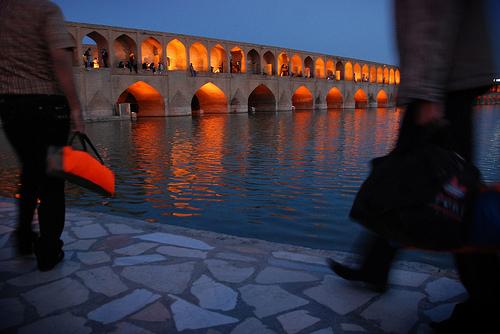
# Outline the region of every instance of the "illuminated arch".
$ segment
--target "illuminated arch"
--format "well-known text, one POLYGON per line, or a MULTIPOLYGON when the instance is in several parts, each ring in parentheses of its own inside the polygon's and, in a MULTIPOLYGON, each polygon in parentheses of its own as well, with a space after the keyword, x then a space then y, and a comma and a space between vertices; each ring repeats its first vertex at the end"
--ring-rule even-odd
POLYGON ((186 49, 183 43, 176 39, 174 39, 168 43, 167 48, 167 64, 168 70, 186 70, 187 68, 186 49))
POLYGON ((384 84, 388 84, 389 82, 389 69, 386 67, 384 67, 383 72, 383 82, 384 84))
POLYGON ((370 83, 375 83, 377 80, 377 71, 375 66, 373 65, 371 65, 370 68, 370 79, 369 77, 370 83))
POLYGON ((377 83, 383 83, 383 70, 381 66, 380 65, 377 69, 377 83))
POLYGON ((258 52, 254 49, 253 49, 249 51, 247 55, 248 63, 250 67, 248 71, 253 74, 261 74, 260 56, 258 52))
POLYGON ((96 31, 92 31, 84 36, 82 43, 82 49, 86 51, 89 46, 91 49, 92 59, 98 59, 99 67, 110 67, 109 60, 109 48, 107 39, 96 31), (102 57, 102 52, 105 48, 108 53, 108 58, 106 66, 102 57))
POLYGON ((131 111, 137 112, 138 117, 159 116, 165 116, 165 110, 164 99, 160 93, 153 87, 142 81, 138 81, 131 85, 118 97, 117 104, 127 103, 131 103, 131 111))
POLYGON ((195 93, 192 99, 191 104, 191 108, 193 112, 214 113, 227 113, 227 99, 223 91, 213 83, 209 82, 200 87, 195 93))
POLYGON ((388 97, 385 91, 384 90, 380 90, 377 95, 376 100, 377 98, 377 107, 387 107, 388 105, 388 97))
POLYGON ((113 46, 114 58, 117 66, 120 61, 127 63, 131 54, 134 54, 135 57, 137 57, 137 49, 136 44, 132 38, 125 34, 122 34, 114 40, 113 46))
POLYGON ((248 98, 248 105, 249 111, 253 111, 253 110, 257 112, 262 111, 276 111, 276 99, 274 95, 270 89, 266 85, 262 84, 254 89, 248 98))
POLYGON ((352 78, 356 81, 360 81, 361 79, 361 66, 357 63, 355 63, 354 66, 353 72, 354 78, 352 78))
POLYGON ((219 44, 218 44, 213 47, 212 48, 210 54, 210 64, 212 72, 219 73, 228 72, 226 52, 224 48, 219 44))
POLYGON ((302 61, 301 57, 297 54, 294 54, 294 55, 291 60, 291 73, 295 76, 301 76, 302 74, 302 61))
POLYGON ((349 62, 347 62, 344 67, 345 71, 344 78, 344 80, 349 81, 353 80, 353 68, 351 63, 349 62))
POLYGON ((400 81, 400 73, 399 69, 396 69, 395 74, 395 84, 399 85, 400 81))
POLYGON ((326 63, 326 76, 331 79, 333 79, 335 76, 335 65, 333 60, 332 59, 328 59, 326 63))
POLYGON ((338 88, 336 87, 332 87, 334 88, 331 88, 326 97, 327 108, 342 108, 343 104, 343 98, 342 94, 338 88))
POLYGON ((355 104, 355 108, 367 108, 368 106, 368 99, 366 93, 362 90, 364 89, 359 88, 355 93, 354 96, 355 104))
POLYGON ((287 67, 288 69, 289 64, 289 60, 290 62, 288 55, 284 52, 283 52, 279 54, 278 59, 278 63, 279 75, 281 76, 285 76, 289 75, 290 71, 290 69, 286 70, 287 67))
POLYGON ((314 73, 315 77, 320 78, 325 78, 325 64, 322 58, 320 57, 316 59, 315 64, 315 68, 314 73))
POLYGON ((245 55, 243 51, 240 47, 233 47, 231 50, 231 63, 232 61, 231 73, 245 73, 246 71, 246 66, 245 55))
POLYGON ((267 75, 274 75, 276 74, 275 63, 275 58, 274 54, 270 51, 268 51, 264 53, 263 57, 264 63, 263 72, 267 75))
POLYGON ((304 77, 310 78, 314 76, 313 60, 312 59, 310 56, 307 56, 304 60, 304 74, 303 72, 304 77))
POLYGON ((395 70, 391 68, 389 71, 389 84, 394 84, 395 82, 394 71, 395 70))
POLYGON ((162 47, 160 42, 156 38, 150 37, 143 41, 141 45, 142 63, 154 63, 156 67, 162 59, 162 47))
POLYGON ((292 97, 292 104, 295 108, 296 109, 305 109, 312 110, 313 108, 313 96, 309 89, 304 86, 300 86, 294 93, 292 97))
POLYGON ((369 82, 369 78, 370 74, 369 71, 369 66, 366 64, 365 63, 362 67, 361 72, 361 80, 364 82, 369 82))
POLYGON ((190 60, 190 64, 192 64, 195 71, 202 72, 207 72, 208 70, 208 53, 206 47, 200 42, 196 42, 191 45, 189 50, 190 60))
POLYGON ((341 61, 338 61, 336 64, 336 70, 335 74, 336 80, 344 80, 344 74, 345 76, 344 67, 341 61))

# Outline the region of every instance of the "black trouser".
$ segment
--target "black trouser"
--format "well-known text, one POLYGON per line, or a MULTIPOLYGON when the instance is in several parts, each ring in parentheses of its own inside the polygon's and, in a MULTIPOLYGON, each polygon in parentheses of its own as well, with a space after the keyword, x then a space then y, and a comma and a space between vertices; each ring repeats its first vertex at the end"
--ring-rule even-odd
POLYGON ((64 179, 46 176, 46 159, 48 147, 52 145, 62 146, 67 143, 70 128, 69 109, 66 98, 62 96, 52 95, 0 95, 0 115, 7 138, 13 147, 21 163, 20 195, 17 232, 21 235, 29 235, 32 229, 31 225, 38 200, 41 200, 38 209, 38 216, 40 231, 40 240, 45 244, 59 244, 59 239, 64 228, 65 212, 64 179))
MULTIPOLYGON (((458 253, 454 255, 456 266, 460 279, 470 296, 469 302, 474 310, 488 316, 499 313, 496 306, 500 298, 500 261, 496 253, 470 253, 464 254, 458 253)), ((484 92, 484 89, 453 92, 448 95, 445 105, 445 118, 449 121, 451 130, 451 148, 468 160, 472 160, 474 155, 473 148, 473 133, 472 104, 476 96, 484 92)), ((385 239, 375 235, 370 235, 365 242, 364 258, 361 268, 366 273, 376 280, 384 282, 387 278, 391 264, 398 250, 385 239)), ((397 146, 414 145, 419 143, 419 127, 415 125, 414 118, 417 111, 416 104, 410 104, 407 109, 400 130, 397 146)))

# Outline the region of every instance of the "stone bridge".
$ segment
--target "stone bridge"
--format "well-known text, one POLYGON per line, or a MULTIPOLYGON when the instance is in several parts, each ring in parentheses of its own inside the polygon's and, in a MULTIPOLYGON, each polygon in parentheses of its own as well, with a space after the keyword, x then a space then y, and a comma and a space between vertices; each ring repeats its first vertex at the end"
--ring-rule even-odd
POLYGON ((140 116, 169 116, 190 115, 198 113, 233 113, 303 109, 393 107, 400 78, 399 69, 395 66, 356 59, 276 47, 201 37, 81 23, 68 22, 67 26, 77 45, 74 55, 74 69, 86 119, 99 119, 112 118, 119 114, 120 104, 128 105, 140 116), (102 55, 105 48, 107 56, 102 55))

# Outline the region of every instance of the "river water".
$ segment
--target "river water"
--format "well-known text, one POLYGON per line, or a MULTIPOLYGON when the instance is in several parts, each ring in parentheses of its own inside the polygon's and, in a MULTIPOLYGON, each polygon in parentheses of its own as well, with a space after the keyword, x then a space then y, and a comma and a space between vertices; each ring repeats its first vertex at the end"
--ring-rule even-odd
MULTIPOLYGON (((143 219, 155 224, 170 224, 323 249, 354 250, 356 237, 362 229, 348 219, 348 213, 355 193, 368 172, 368 164, 371 158, 385 154, 393 147, 402 114, 398 109, 372 109, 339 110, 221 115, 208 115, 200 117, 151 118, 132 121, 91 123, 87 125, 88 134, 100 151, 105 161, 116 172, 117 194, 114 199, 106 199, 68 184, 67 204, 87 209, 143 219)), ((500 181, 500 106, 479 108, 475 113, 478 158, 477 163, 487 181, 500 181)), ((0 133, 0 196, 11 197, 16 193, 18 170, 15 159, 2 130, 0 133)), ((445 256, 422 252, 410 252, 405 258, 449 266, 450 260, 445 256)))

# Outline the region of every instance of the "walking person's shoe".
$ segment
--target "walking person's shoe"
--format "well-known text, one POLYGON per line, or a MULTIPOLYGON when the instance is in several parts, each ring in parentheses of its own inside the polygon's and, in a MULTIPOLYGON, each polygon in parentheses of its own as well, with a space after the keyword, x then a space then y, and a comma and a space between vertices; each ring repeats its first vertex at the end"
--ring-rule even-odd
POLYGON ((327 259, 327 263, 332 271, 336 273, 340 277, 344 279, 349 281, 360 282, 364 283, 370 290, 381 293, 385 292, 387 288, 387 279, 378 279, 372 275, 366 272, 361 269, 354 269, 340 263, 330 258, 327 259))
POLYGON ((39 271, 48 271, 53 269, 58 263, 62 261, 64 257, 64 253, 62 249, 63 243, 60 239, 54 242, 47 242, 39 238, 34 245, 34 250, 36 257, 39 271))

